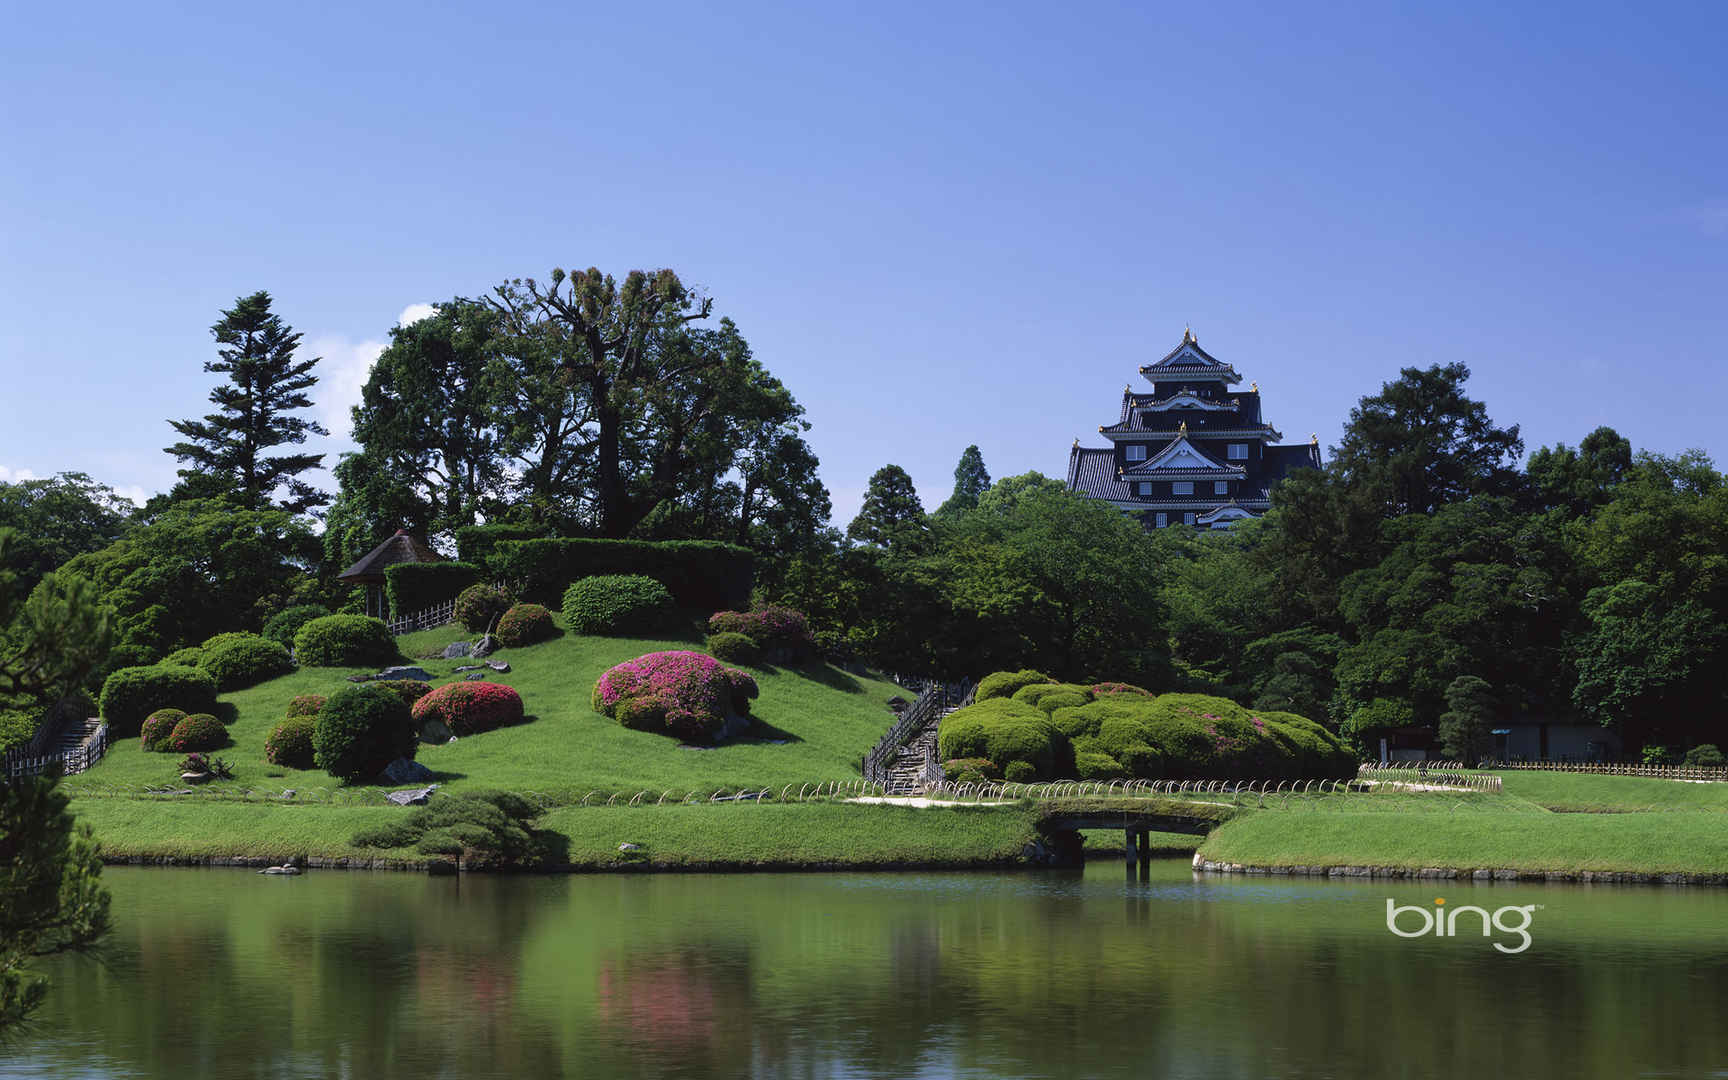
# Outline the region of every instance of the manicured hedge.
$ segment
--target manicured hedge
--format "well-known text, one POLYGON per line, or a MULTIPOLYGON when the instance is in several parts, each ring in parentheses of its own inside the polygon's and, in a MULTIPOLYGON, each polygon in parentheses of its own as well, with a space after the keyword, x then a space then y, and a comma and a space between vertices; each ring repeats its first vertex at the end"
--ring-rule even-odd
POLYGON ((974 700, 980 702, 997 697, 1010 697, 1027 685, 1055 683, 1054 679, 1044 673, 1029 669, 1024 669, 1017 672, 998 672, 985 676, 977 685, 974 700))
POLYGON ((170 734, 161 742, 160 749, 172 752, 184 753, 213 750, 225 745, 228 741, 227 729, 213 714, 198 713, 183 717, 178 721, 170 734))
POLYGON ((724 611, 713 614, 708 621, 708 632, 715 635, 729 633, 745 635, 757 643, 770 662, 798 662, 813 657, 817 645, 804 613, 792 608, 772 605, 748 612, 724 611))
POLYGON ((151 751, 162 751, 167 749, 165 742, 172 733, 175 727, 187 714, 180 709, 167 708, 157 710, 149 715, 142 723, 140 733, 142 750, 151 751))
POLYGON ((647 654, 609 669, 596 683, 590 700, 595 710, 632 729, 672 735, 687 741, 711 740, 718 737, 730 717, 747 715, 750 700, 758 696, 758 686, 748 673, 723 665, 709 655, 686 651, 667 651, 647 654))
POLYGON ((143 720, 158 709, 174 708, 192 712, 208 712, 216 706, 217 685, 213 677, 207 672, 197 668, 166 665, 122 668, 111 673, 104 682, 100 698, 100 713, 114 735, 124 737, 138 734, 143 720))
POLYGON ((400 757, 414 758, 417 746, 417 729, 407 705, 392 691, 369 683, 345 687, 329 697, 313 724, 313 744, 315 764, 334 777, 353 783, 375 780, 389 763, 400 757))
POLYGON ((463 681, 448 684, 433 691, 417 702, 413 709, 413 718, 419 726, 433 720, 441 721, 454 734, 460 736, 472 735, 521 722, 524 716, 523 702, 516 690, 506 685, 481 681, 469 682, 463 681))
POLYGON ((970 782, 975 783, 988 780, 1001 778, 1001 771, 990 761, 983 758, 964 758, 945 761, 942 766, 945 780, 963 783, 970 782))
POLYGON ((496 544, 493 566, 496 578, 522 583, 524 599, 548 605, 555 604, 570 584, 584 578, 603 575, 639 575, 651 577, 665 584, 680 607, 709 611, 744 608, 748 603, 754 572, 754 556, 748 549, 711 541, 671 541, 659 542, 589 539, 504 540, 496 544))
POLYGON ((265 622, 261 635, 275 641, 287 648, 293 647, 295 635, 303 624, 333 613, 322 605, 310 604, 290 607, 278 612, 265 622))
POLYGON ((573 633, 601 635, 627 635, 646 634, 665 629, 675 611, 673 597, 663 584, 652 578, 639 575, 602 575, 584 578, 572 584, 564 594, 562 612, 567 626, 573 633))
POLYGON ((490 584, 480 583, 468 587, 458 595, 455 608, 455 620, 471 632, 484 632, 490 630, 498 620, 513 606, 510 597, 504 590, 490 584))
POLYGON ((710 635, 706 641, 706 650, 717 659, 730 663, 755 664, 762 660, 763 650, 756 640, 742 633, 732 632, 723 632, 710 635))
POLYGON ((395 680, 378 680, 369 684, 393 692, 410 708, 420 700, 432 692, 432 685, 428 682, 416 679, 399 679, 395 680))
POLYGON ((995 695, 944 718, 937 738, 943 759, 982 757, 1002 764, 1005 778, 1027 773, 1038 778, 1302 779, 1347 776, 1354 772, 1354 755, 1321 724, 1293 714, 1247 709, 1226 699, 1196 694, 1153 695, 1125 684, 1099 684, 1095 687, 1037 681, 1032 671, 991 675, 980 683, 980 698, 987 683, 995 695))
POLYGON ((548 639, 556 635, 558 631, 551 614, 545 607, 537 604, 524 603, 512 606, 498 622, 495 634, 499 641, 507 647, 519 647, 534 644, 548 639))
POLYGON ((480 580, 482 572, 478 566, 465 562, 441 562, 437 563, 402 563, 389 566, 385 569, 386 591, 392 618, 398 618, 421 611, 457 597, 462 591, 480 580))
POLYGON ((398 658, 399 652, 383 621, 360 615, 338 614, 311 620, 302 626, 295 637, 295 653, 297 661, 304 666, 363 666, 388 663, 398 658))
POLYGON ((287 718, 304 717, 315 717, 322 709, 326 701, 326 696, 318 694, 303 694, 295 697, 290 701, 285 714, 287 718))
POLYGON ((199 646, 188 646, 169 653, 160 663, 168 665, 199 667, 205 651, 199 646))
POLYGON ((546 537, 546 530, 537 526, 506 524, 464 526, 455 530, 458 560, 491 570, 496 547, 500 542, 538 539, 546 537))
POLYGON ((199 665, 214 677, 220 692, 242 689, 289 672, 293 666, 286 648, 277 642, 258 635, 225 635, 226 640, 203 649, 199 665))
POLYGON ((276 725, 267 736, 265 743, 265 753, 267 761, 276 765, 301 769, 314 768, 313 736, 315 724, 313 716, 289 716, 276 725))

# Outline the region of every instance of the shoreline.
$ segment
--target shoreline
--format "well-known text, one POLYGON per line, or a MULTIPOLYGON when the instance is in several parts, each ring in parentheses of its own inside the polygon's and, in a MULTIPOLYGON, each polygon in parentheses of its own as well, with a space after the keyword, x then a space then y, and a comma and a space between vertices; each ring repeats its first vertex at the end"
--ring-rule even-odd
POLYGON ((1191 863, 1197 873, 1245 876, 1289 876, 1352 879, 1468 881, 1475 883, 1516 882, 1561 882, 1565 883, 1709 886, 1728 886, 1728 873, 1608 871, 1604 870, 1538 870, 1503 868, 1460 868, 1432 867, 1416 868, 1380 865, 1256 865, 1206 859, 1197 852, 1191 863))

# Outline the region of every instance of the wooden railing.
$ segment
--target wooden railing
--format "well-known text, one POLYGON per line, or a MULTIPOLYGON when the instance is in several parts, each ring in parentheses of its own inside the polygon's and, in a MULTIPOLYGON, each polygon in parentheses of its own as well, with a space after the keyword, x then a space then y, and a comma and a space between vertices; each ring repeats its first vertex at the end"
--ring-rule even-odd
POLYGON ((1537 770, 1616 775, 1690 781, 1728 781, 1728 766, 1667 766, 1632 764, 1594 763, 1576 763, 1556 761, 1503 761, 1485 760, 1480 765, 1480 769, 1507 770, 1537 770))
POLYGON ((395 636, 442 626, 454 621, 456 600, 453 599, 390 621, 387 624, 390 633, 395 636))
POLYGON ((66 776, 86 771, 103 757, 110 743, 110 729, 106 723, 101 723, 87 740, 70 750, 47 749, 37 744, 44 742, 43 732, 49 732, 48 743, 58 736, 61 724, 50 719, 29 743, 15 748, 0 758, 0 780, 13 781, 42 774, 56 767, 66 776))
MULTIPOLYGON (((902 746, 924 727, 939 717, 941 709, 951 702, 969 701, 972 693, 971 683, 952 684, 930 681, 912 704, 905 709, 872 750, 863 756, 862 771, 865 781, 885 782, 892 764, 902 746)), ((933 748, 926 751, 926 772, 935 753, 933 748)), ((895 678, 896 683, 907 686, 907 679, 895 678)))

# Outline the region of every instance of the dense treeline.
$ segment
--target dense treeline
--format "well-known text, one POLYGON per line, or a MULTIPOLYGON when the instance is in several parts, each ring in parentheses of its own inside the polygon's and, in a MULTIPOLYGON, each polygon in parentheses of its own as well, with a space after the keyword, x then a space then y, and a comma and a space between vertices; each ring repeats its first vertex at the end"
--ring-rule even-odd
POLYGON ((1433 729, 1454 754, 1482 753, 1494 726, 1522 718, 1594 722, 1620 730, 1630 750, 1718 742, 1728 687, 1728 488, 1705 456, 1640 454, 1609 428, 1525 456, 1518 427, 1499 427, 1468 393, 1462 364, 1407 370, 1358 404, 1326 468, 1296 472, 1275 489, 1271 513, 1226 532, 1154 531, 1035 472, 993 482, 976 445, 961 454, 952 495, 928 513, 904 469, 888 464, 873 476, 860 514, 836 529, 799 403, 753 356, 739 329, 670 271, 632 272, 620 281, 592 270, 504 282, 480 298, 455 298, 391 334, 353 412, 356 451, 333 465, 334 498, 313 484, 324 458, 303 452, 318 375, 266 292, 239 298, 214 326, 212 413, 172 423, 180 482, 139 509, 81 473, 0 486, 0 744, 9 744, 50 699, 95 687, 106 670, 158 661, 225 630, 259 630, 277 613, 359 609, 334 575, 399 527, 454 555, 458 542, 542 537, 721 541, 754 553, 756 599, 803 609, 828 653, 907 673, 964 676, 1031 667, 1070 682, 1126 681, 1158 691, 1206 692, 1319 719, 1364 746, 1385 729, 1433 729))

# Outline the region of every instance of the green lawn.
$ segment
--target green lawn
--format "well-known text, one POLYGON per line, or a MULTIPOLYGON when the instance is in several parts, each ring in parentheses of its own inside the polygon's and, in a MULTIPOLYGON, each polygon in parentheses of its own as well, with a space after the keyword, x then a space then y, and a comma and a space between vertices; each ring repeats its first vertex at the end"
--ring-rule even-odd
POLYGON ((1602 812, 1693 810, 1728 812, 1728 782, 1692 782, 1636 777, 1529 770, 1509 770, 1496 774, 1502 777, 1506 796, 1527 801, 1545 809, 1557 811, 1602 812))
MULTIPOLYGON (((488 678, 518 688, 529 717, 525 724, 420 749, 417 759, 436 772, 449 793, 477 787, 498 787, 535 795, 550 803, 577 802, 590 791, 623 792, 781 786, 858 778, 861 757, 893 723, 886 700, 908 692, 886 681, 854 676, 824 664, 802 669, 751 668, 762 691, 752 708, 760 730, 715 749, 693 749, 664 736, 631 731, 591 710, 591 686, 609 666, 652 650, 702 647, 693 640, 646 640, 568 635, 536 646, 499 652, 514 670, 488 678)), ((215 753, 233 764, 235 780, 202 790, 194 799, 245 788, 273 791, 294 787, 303 799, 329 799, 338 785, 320 772, 277 768, 264 761, 263 742, 296 694, 333 692, 357 669, 310 668, 222 698, 233 711, 232 746, 215 753)), ((144 752, 134 738, 119 740, 95 769, 66 781, 69 793, 90 796, 131 792, 175 781, 178 755, 144 752)), ((405 654, 425 653, 470 636, 454 626, 399 638, 405 654)), ((417 660, 440 684, 459 678, 451 669, 473 661, 417 660)), ((376 802, 382 798, 379 788, 338 793, 339 799, 376 802)))

